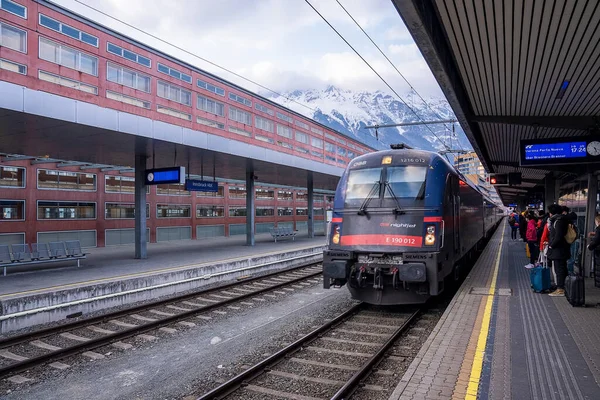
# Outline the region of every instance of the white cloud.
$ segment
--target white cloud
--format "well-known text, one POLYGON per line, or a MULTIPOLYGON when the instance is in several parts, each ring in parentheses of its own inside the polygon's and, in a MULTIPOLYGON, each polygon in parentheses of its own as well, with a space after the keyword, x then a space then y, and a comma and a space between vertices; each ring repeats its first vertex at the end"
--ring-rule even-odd
MULTIPOLYGON (((88 4, 192 53, 278 91, 297 89, 320 88, 330 84, 346 89, 367 90, 387 89, 381 81, 343 42, 303 0, 274 0, 179 0, 175 1, 157 0, 87 0, 88 4)), ((339 0, 343 5, 386 52, 398 68, 424 96, 440 95, 440 90, 390 0, 339 0)), ((365 37, 334 0, 310 0, 313 4, 398 92, 407 92, 408 86, 365 37)), ((138 40, 251 90, 260 90, 255 86, 193 56, 99 14, 72 0, 55 0, 60 4, 138 40)))

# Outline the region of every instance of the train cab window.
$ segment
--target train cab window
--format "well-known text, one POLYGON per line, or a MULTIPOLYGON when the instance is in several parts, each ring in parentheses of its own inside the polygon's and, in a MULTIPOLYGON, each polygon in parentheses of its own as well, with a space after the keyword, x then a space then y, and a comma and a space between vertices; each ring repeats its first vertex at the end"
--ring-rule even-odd
MULTIPOLYGON (((387 179, 394 195, 398 198, 406 198, 417 199, 424 198, 425 180, 427 171, 426 167, 408 165, 408 166, 387 167, 387 179)), ((384 198, 393 198, 393 196, 389 189, 386 188, 384 198)))
MULTIPOLYGON (((349 174, 347 183, 346 200, 365 199, 373 189, 374 185, 380 180, 382 168, 372 168, 368 169, 352 170, 349 174)), ((379 197, 377 192, 374 197, 379 197)))

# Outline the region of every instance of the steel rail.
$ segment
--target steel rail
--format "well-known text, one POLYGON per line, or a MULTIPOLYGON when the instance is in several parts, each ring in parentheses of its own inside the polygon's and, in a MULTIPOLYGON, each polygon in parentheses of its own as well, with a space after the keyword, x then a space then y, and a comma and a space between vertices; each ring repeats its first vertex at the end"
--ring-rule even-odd
POLYGON ((349 398, 359 386, 363 380, 384 356, 385 354, 398 338, 402 334, 407 331, 411 324, 421 312, 422 310, 418 309, 402 324, 382 346, 373 357, 364 364, 361 367, 331 398, 331 400, 340 400, 349 398))
POLYGON ((105 322, 110 319, 114 319, 134 313, 142 312, 148 309, 159 307, 166 304, 183 301, 201 295, 205 295, 215 291, 225 290, 239 285, 257 281, 259 280, 309 267, 311 265, 317 264, 320 262, 310 262, 297 267, 281 270, 247 279, 242 279, 220 286, 193 292, 179 296, 171 297, 132 307, 110 313, 97 316, 38 330, 26 334, 6 338, 0 340, 0 350, 33 340, 45 337, 68 330, 72 330, 92 324, 105 322))
MULTIPOLYGON (((195 309, 161 319, 101 337, 58 350, 36 357, 22 361, 0 368, 0 378, 15 374, 29 369, 33 367, 41 365, 100 347, 141 334, 154 330, 163 326, 168 325, 223 306, 232 303, 286 286, 321 274, 323 272, 316 272, 284 282, 248 293, 195 309)), ((132 310, 125 310, 129 312, 118 312, 119 316, 131 314, 132 310)), ((86 319, 86 324, 81 326, 93 325, 86 319)), ((280 271, 279 274, 292 271, 291 269, 284 271, 280 271)), ((268 276, 262 276, 256 279, 264 279, 268 276)), ((108 316, 104 316, 99 320, 105 320, 108 316)), ((214 290, 221 290, 225 287, 223 287, 214 290)), ((250 281, 243 281, 244 284, 250 281)), ((193 295, 198 296, 199 292, 193 295)), ((169 302, 173 302, 172 298, 169 302)), ((114 314, 110 318, 114 318, 114 314)))
POLYGON ((363 303, 359 303, 330 321, 282 349, 255 365, 226 382, 197 398, 197 400, 220 399, 230 394, 242 386, 248 381, 253 379, 267 370, 272 365, 276 363, 292 352, 296 350, 306 343, 318 337, 318 336, 332 327, 342 322, 360 310, 364 306, 363 303))

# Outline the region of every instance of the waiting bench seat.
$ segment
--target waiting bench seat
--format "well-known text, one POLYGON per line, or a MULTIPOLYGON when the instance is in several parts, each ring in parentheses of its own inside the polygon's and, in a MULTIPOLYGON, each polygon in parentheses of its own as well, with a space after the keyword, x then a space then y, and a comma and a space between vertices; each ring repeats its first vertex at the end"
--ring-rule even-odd
POLYGON ((295 240, 296 232, 291 229, 293 228, 285 227, 279 227, 275 228, 271 228, 270 231, 271 235, 274 239, 275 242, 277 242, 277 239, 286 238, 292 238, 292 240, 295 240))
POLYGON ((86 258, 87 254, 83 252, 79 240, 72 241, 43 243, 33 243, 30 250, 29 244, 0 245, 0 268, 4 268, 4 274, 6 277, 7 267, 48 263, 70 260, 76 261, 79 268, 80 260, 86 258))

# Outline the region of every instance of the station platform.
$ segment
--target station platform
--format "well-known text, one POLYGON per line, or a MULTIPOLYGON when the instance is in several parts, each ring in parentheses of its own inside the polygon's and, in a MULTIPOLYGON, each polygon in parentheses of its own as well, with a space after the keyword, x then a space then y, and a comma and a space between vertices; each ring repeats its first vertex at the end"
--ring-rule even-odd
POLYGON ((523 267, 528 263, 525 253, 525 242, 510 240, 510 229, 505 220, 499 227, 426 342, 389 399, 551 399, 555 400, 574 399, 600 399, 600 308, 595 307, 600 300, 600 288, 593 287, 593 279, 586 279, 586 308, 573 308, 564 297, 554 297, 533 292, 530 287, 530 272, 523 267))
POLYGON ((254 247, 246 245, 246 236, 154 243, 149 243, 147 249, 148 258, 143 260, 134 259, 134 246, 123 246, 86 249, 87 259, 81 261, 80 268, 72 262, 49 264, 47 268, 10 266, 8 276, 0 276, 0 334, 30 326, 59 320, 76 313, 85 314, 107 308, 151 299, 242 277, 266 272, 275 269, 291 267, 305 263, 320 261, 326 244, 325 236, 308 237, 299 234, 294 240, 289 239, 274 241, 270 234, 257 234, 254 247))

